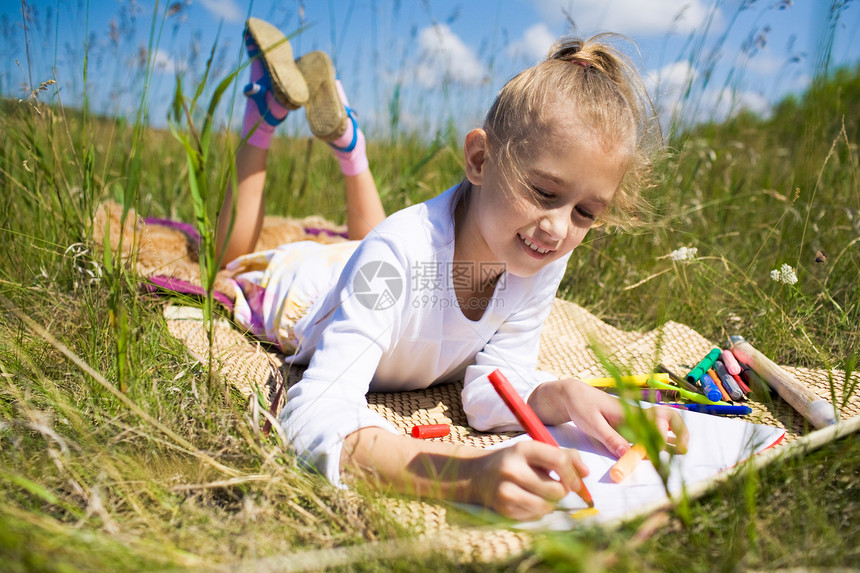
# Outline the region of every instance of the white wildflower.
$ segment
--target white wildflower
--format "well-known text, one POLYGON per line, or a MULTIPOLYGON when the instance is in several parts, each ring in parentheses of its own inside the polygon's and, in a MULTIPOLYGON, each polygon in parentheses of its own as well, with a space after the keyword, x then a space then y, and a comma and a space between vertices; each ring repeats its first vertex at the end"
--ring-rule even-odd
POLYGON ((787 264, 783 264, 779 270, 775 269, 770 272, 770 276, 772 280, 791 285, 796 284, 798 280, 795 269, 787 264))
POLYGON ((695 260, 697 253, 698 249, 695 247, 682 247, 678 249, 671 252, 669 256, 672 261, 679 262, 688 263, 695 260))

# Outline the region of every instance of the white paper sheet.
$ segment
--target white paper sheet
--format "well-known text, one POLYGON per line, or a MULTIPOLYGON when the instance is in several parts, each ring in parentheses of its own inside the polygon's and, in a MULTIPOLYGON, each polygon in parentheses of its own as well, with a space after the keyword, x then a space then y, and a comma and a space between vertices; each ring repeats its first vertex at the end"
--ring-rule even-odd
MULTIPOLYGON (((671 463, 668 484, 669 490, 674 494, 682 491, 682 484, 692 485, 733 467, 753 455, 777 443, 784 437, 785 431, 780 428, 750 423, 742 420, 680 410, 690 433, 688 454, 674 456, 671 463)), ((646 459, 620 484, 614 483, 609 476, 609 470, 618 460, 599 443, 589 438, 572 423, 548 428, 561 446, 577 449, 591 473, 583 480, 592 495, 598 514, 588 520, 607 521, 633 515, 639 508, 667 497, 661 481, 652 463, 646 459)), ((570 512, 586 507, 583 501, 572 492, 558 505, 565 510, 557 511, 538 521, 520 524, 522 528, 568 529, 585 522, 571 518, 570 512)), ((493 447, 505 447, 530 437, 523 434, 493 447)))

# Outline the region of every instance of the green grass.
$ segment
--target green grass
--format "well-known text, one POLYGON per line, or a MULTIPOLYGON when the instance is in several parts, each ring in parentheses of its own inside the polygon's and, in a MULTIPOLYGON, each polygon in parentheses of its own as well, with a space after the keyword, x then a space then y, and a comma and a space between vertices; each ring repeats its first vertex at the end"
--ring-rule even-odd
MULTIPOLYGON (((454 570, 459 566, 447 557, 428 554, 367 494, 340 492, 301 469, 276 442, 262 436, 239 398, 226 389, 201 398, 210 389, 206 366, 194 362, 166 330, 158 301, 140 294, 131 275, 103 256, 88 224, 94 207, 103 199, 127 197, 145 215, 195 220, 184 149, 171 134, 60 108, 6 100, 0 108, 0 229, 0 527, 3 568, 11 571, 194 570, 337 547, 357 548, 345 557, 353 569, 454 570), (401 540, 405 544, 370 561, 360 551, 366 542, 401 540)), ((688 324, 716 342, 740 332, 779 363, 852 370, 860 348, 860 190, 857 143, 860 120, 860 69, 843 69, 815 85, 805 96, 783 102, 769 121, 746 115, 721 124, 704 125, 673 138, 660 185, 649 192, 657 214, 645 230, 630 236, 599 228, 574 254, 561 294, 622 327, 648 329, 670 319, 688 324), (797 285, 772 282, 769 272, 785 263, 797 268, 797 285), (698 248, 698 259, 688 264, 674 263, 665 255, 682 246, 698 248), (825 251, 827 262, 815 263, 816 251, 825 251)), ((798 566, 851 566, 858 561, 860 442, 849 437, 807 456, 786 461, 731 483, 664 524, 637 523, 615 532, 586 529, 539 538, 534 553, 498 565, 502 570, 725 570, 798 566)), ((432 144, 404 134, 369 144, 376 177, 388 213, 431 197, 461 179, 460 143, 444 132, 432 144)), ((278 139, 272 147, 267 196, 269 213, 300 216, 315 214, 342 221, 343 201, 338 168, 325 145, 306 139, 278 139)), ((211 176, 226 172, 227 140, 215 134, 211 176)))

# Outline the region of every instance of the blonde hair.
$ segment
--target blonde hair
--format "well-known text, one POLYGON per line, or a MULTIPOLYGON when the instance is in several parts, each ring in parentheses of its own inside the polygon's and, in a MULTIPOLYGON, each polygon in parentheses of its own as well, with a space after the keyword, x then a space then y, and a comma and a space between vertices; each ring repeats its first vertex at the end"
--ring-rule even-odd
POLYGON ((637 214, 648 209, 641 191, 650 185, 654 162, 663 145, 662 135, 656 113, 639 74, 629 59, 608 42, 625 38, 613 34, 601 34, 585 41, 565 37, 554 44, 545 60, 515 76, 500 91, 486 116, 483 127, 488 136, 491 157, 497 161, 506 179, 524 185, 524 162, 547 145, 560 103, 574 108, 578 123, 606 144, 627 147, 627 170, 610 206, 600 217, 600 221, 623 227, 634 227, 637 222, 637 214))

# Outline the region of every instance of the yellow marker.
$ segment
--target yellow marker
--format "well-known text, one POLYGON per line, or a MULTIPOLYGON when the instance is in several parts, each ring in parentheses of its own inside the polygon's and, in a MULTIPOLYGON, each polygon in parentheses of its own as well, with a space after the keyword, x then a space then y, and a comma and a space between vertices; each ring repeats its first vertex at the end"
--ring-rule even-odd
MULTIPOLYGON (((667 383, 671 382, 670 376, 665 373, 655 373, 647 375, 642 375, 622 376, 621 380, 623 384, 634 386, 646 386, 649 380, 667 383)), ((582 380, 587 384, 594 387, 616 387, 618 381, 613 377, 604 377, 600 378, 592 378, 582 380)))
POLYGON ((570 517, 574 519, 580 520, 595 516, 599 514, 599 509, 592 507, 591 508, 587 508, 576 511, 570 513, 570 517))
POLYGON ((646 456, 645 448, 639 444, 634 444, 615 464, 609 471, 610 477, 615 483, 619 483, 625 479, 635 470, 638 465, 646 456))

